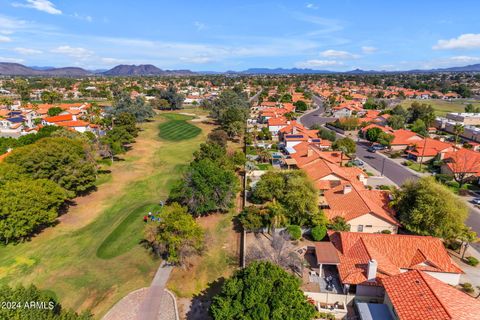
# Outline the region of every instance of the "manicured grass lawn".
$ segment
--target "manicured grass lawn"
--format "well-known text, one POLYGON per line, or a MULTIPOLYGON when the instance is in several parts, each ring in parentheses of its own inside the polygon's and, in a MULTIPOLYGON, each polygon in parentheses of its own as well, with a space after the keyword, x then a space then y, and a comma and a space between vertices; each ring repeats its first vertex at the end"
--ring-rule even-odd
POLYGON ((450 112, 464 112, 466 104, 472 103, 475 106, 480 106, 480 101, 471 100, 467 99, 460 99, 451 101, 439 100, 435 99, 423 100, 419 100, 411 99, 402 101, 401 105, 406 108, 410 107, 412 103, 416 101, 420 103, 424 103, 429 104, 435 109, 436 115, 440 116, 444 116, 450 112))
POLYGON ((160 124, 159 127, 160 132, 159 133, 160 138, 171 141, 179 141, 194 138, 201 132, 200 128, 194 125, 187 122, 187 121, 193 118, 185 115, 177 114, 168 114, 162 114, 168 121, 160 124))
MULTIPOLYGON (((157 204, 150 204, 141 206, 133 210, 107 237, 98 248, 96 253, 97 257, 104 259, 110 259, 118 256, 130 250, 139 244, 143 238, 143 232, 145 224, 142 218, 150 212, 154 213, 160 210, 160 206, 157 204)), ((149 221, 148 223, 154 223, 149 221)))
POLYGON ((113 195, 106 193, 109 197, 98 199, 94 194, 85 196, 95 202, 93 208, 102 208, 88 222, 74 226, 92 211, 79 206, 74 208, 75 214, 69 213, 65 216, 70 223, 63 222, 56 226, 47 229, 30 241, 16 245, 0 246, 0 284, 34 284, 40 288, 53 291, 65 307, 79 311, 90 308, 98 319, 102 317, 113 304, 132 291, 149 285, 160 262, 138 244, 142 221, 138 225, 137 214, 141 216, 148 206, 166 198, 171 188, 192 158, 192 154, 205 139, 210 127, 203 124, 198 125, 204 130, 194 138, 175 142, 159 139, 158 134, 159 121, 166 121, 159 116, 156 121, 144 124, 137 143, 133 145, 133 149, 123 157, 125 161, 115 162, 109 169, 118 173, 109 181, 105 181, 100 188, 117 190, 113 195), (119 172, 135 177, 125 182, 119 180, 122 176, 119 172))

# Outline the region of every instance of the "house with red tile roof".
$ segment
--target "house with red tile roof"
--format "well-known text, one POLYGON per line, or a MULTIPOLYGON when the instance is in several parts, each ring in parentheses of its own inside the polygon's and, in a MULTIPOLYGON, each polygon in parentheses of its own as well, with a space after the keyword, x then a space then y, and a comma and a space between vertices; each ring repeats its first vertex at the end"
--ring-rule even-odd
POLYGON ((469 181, 478 181, 480 178, 480 152, 475 151, 463 148, 459 148, 461 149, 444 153, 442 156, 443 163, 441 167, 441 173, 449 175, 454 176, 460 180, 469 181))
POLYGON ((356 286, 356 295, 383 295, 383 281, 389 278, 403 273, 410 270, 420 270, 447 284, 458 285, 462 271, 458 265, 451 259, 446 250, 441 239, 429 236, 347 232, 331 232, 329 236, 332 243, 338 251, 339 263, 337 267, 340 280, 343 285, 356 286))
POLYGON ((423 141, 423 138, 416 133, 409 130, 403 129, 398 129, 400 130, 396 130, 391 133, 394 137, 393 141, 391 143, 391 149, 395 151, 405 150, 408 146, 412 145, 419 142, 419 141, 423 141))
POLYGON ((453 144, 434 139, 428 138, 423 139, 423 140, 416 142, 407 148, 406 152, 409 159, 419 162, 421 161, 424 162, 432 160, 436 157, 443 158, 443 154, 457 150, 453 144))
POLYGON ((443 282, 423 271, 417 270, 413 270, 387 278, 382 281, 385 291, 384 305, 387 305, 393 315, 400 320, 468 320, 480 318, 480 301, 466 294, 443 282))
POLYGON ((42 121, 42 125, 46 126, 47 125, 61 126, 71 130, 74 130, 82 133, 91 130, 91 125, 89 122, 78 119, 76 115, 73 115, 68 113, 68 114, 61 115, 49 117, 44 118, 42 121))
POLYGON ((400 224, 395 216, 395 212, 389 207, 390 197, 390 193, 386 191, 366 189, 363 184, 357 184, 354 179, 352 182, 344 182, 324 192, 324 196, 328 207, 324 211, 329 221, 337 217, 341 217, 345 219, 350 226, 350 231, 357 232, 378 233, 384 231, 388 231, 392 233, 396 233, 400 224))
POLYGON ((352 167, 340 166, 340 163, 345 164, 350 158, 338 151, 325 151, 313 144, 299 144, 293 148, 298 151, 291 155, 291 158, 295 160, 294 162, 298 168, 306 172, 307 176, 313 181, 317 188, 321 191, 327 190, 343 182, 350 182, 363 185, 366 184, 368 176, 364 171, 356 167, 352 167))

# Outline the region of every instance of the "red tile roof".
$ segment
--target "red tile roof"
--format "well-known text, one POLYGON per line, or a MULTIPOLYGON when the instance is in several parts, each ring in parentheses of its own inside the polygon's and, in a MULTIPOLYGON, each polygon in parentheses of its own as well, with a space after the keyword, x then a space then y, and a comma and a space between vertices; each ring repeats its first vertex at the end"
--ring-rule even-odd
POLYGON ((401 129, 400 129, 393 132, 394 138, 391 144, 392 146, 399 145, 411 145, 418 142, 423 140, 420 136, 416 134, 416 133, 409 130, 401 129))
POLYGON ((329 232, 330 240, 339 251, 339 255, 341 263, 338 267, 340 279, 343 283, 352 284, 359 284, 363 283, 373 285, 382 286, 382 280, 391 276, 400 274, 404 270, 419 270, 448 273, 463 273, 456 263, 452 260, 446 251, 440 239, 428 236, 401 235, 395 234, 382 234, 347 232, 329 232), (368 262, 374 258, 378 263, 376 280, 372 282, 367 282, 367 268, 368 262))
POLYGON ((444 142, 435 139, 427 138, 413 144, 412 149, 408 150, 407 149, 407 153, 412 154, 416 156, 421 156, 432 157, 436 156, 439 152, 454 151, 454 145, 450 143, 444 142))
POLYGON ((327 203, 328 203, 329 209, 325 209, 325 213, 330 220, 338 216, 343 217, 347 222, 364 215, 371 214, 394 225, 400 225, 394 216, 395 214, 389 207, 388 205, 390 201, 388 192, 379 190, 369 190, 364 188, 363 184, 359 183, 343 183, 329 190, 325 191, 324 196, 327 203), (344 193, 344 188, 349 186, 351 191, 347 193, 344 193))
POLYGON ((387 278, 382 281, 389 298, 400 320, 415 320, 419 319, 426 320, 467 320, 480 318, 480 301, 421 271, 413 270, 408 272, 387 278))
POLYGON ((73 118, 71 114, 67 114, 65 115, 61 115, 49 117, 44 118, 45 121, 50 123, 54 123, 64 121, 71 121, 73 118))
POLYGON ((465 173, 474 174, 480 177, 480 153, 470 150, 462 148, 457 151, 445 153, 443 160, 450 170, 454 173, 465 173))

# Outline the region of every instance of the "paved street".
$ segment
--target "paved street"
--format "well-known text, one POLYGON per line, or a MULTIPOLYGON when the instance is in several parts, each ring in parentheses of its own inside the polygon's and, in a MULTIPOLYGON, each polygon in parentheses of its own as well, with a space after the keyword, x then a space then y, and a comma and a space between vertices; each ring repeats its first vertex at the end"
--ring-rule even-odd
MULTIPOLYGON (((365 142, 357 141, 357 147, 356 156, 369 165, 378 171, 381 172, 393 182, 398 185, 402 185, 406 181, 410 179, 418 179, 419 176, 400 164, 379 153, 371 153, 366 150, 368 147, 365 142)), ((298 120, 305 126, 309 127, 315 124, 323 125, 331 121, 332 118, 322 116, 325 110, 322 101, 318 97, 314 96, 314 101, 317 106, 315 110, 304 115, 298 120)), ((469 209, 469 216, 466 222, 475 232, 480 235, 480 209, 474 208, 471 204, 467 202, 469 209)), ((471 245, 480 251, 480 243, 476 243, 471 245)), ((337 133, 337 137, 344 137, 337 133)))

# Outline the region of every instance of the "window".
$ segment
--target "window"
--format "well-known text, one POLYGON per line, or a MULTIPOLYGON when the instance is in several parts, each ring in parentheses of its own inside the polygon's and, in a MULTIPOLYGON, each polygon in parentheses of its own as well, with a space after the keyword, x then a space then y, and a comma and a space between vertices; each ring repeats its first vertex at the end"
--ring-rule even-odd
POLYGON ((364 227, 368 228, 372 228, 372 225, 367 225, 364 227))
POLYGON ((359 232, 363 232, 363 225, 358 225, 357 228, 358 233, 359 232))

